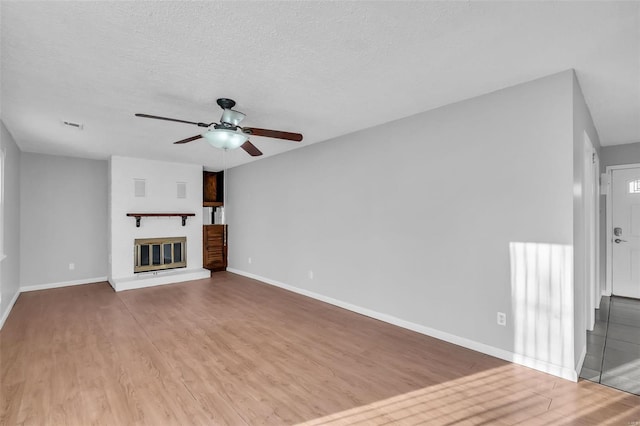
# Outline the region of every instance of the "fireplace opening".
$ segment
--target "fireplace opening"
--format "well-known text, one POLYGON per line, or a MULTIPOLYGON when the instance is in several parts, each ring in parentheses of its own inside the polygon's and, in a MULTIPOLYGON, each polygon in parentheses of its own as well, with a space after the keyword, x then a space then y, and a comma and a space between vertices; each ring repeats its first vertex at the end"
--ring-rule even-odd
POLYGON ((134 243, 134 273, 153 271, 186 267, 186 237, 168 237, 164 238, 158 238, 136 239, 134 243))

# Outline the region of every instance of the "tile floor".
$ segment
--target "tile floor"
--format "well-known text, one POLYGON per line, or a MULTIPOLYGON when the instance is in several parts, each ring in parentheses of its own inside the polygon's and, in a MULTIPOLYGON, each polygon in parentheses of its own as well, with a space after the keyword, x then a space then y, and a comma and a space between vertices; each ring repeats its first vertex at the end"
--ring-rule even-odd
POLYGON ((628 392, 640 395, 640 300, 612 296, 602 298, 600 308, 596 312, 596 324, 593 331, 587 333, 587 353, 580 376, 585 379, 609 386, 628 392))

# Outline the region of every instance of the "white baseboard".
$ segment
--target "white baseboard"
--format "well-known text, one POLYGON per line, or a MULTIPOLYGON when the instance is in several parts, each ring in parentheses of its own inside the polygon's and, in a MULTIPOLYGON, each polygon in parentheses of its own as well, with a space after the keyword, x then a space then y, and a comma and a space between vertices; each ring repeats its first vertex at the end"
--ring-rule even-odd
POLYGON ((103 277, 87 278, 84 279, 52 283, 33 285, 23 286, 19 287, 21 292, 25 292, 41 290, 72 286, 88 284, 102 282, 107 281, 107 276, 103 277))
POLYGON ((1 330, 12 309, 18 298, 20 294, 20 293, 19 289, 9 303, 5 311, 0 318, 0 330, 1 330))
POLYGON ((139 274, 132 277, 118 278, 111 278, 109 282, 116 292, 162 285, 172 284, 182 282, 210 278, 212 271, 202 268, 185 270, 175 271, 160 271, 155 274, 151 273, 139 274))
POLYGON ((299 288, 274 280, 244 271, 232 268, 227 268, 228 272, 240 275, 299 294, 360 314, 407 329, 479 352, 483 353, 511 362, 576 382, 578 378, 578 373, 572 369, 556 365, 528 357, 445 332, 401 319, 390 315, 378 312, 307 290, 299 288))
MULTIPOLYGON (((581 371, 586 357, 587 351, 587 347, 586 342, 585 344, 581 352, 581 353, 580 357, 576 366, 576 373, 579 377, 579 375, 581 371)), ((578 377, 576 377, 576 382, 578 378, 578 377)))

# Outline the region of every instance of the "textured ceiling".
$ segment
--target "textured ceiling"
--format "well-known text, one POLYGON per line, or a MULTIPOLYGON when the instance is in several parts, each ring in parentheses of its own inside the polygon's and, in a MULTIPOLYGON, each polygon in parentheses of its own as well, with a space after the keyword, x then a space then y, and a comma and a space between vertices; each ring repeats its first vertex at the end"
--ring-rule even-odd
MULTIPOLYGON (((574 67, 604 146, 640 141, 640 2, 180 2, 0 2, 1 27, 0 117, 24 151, 94 158, 122 155, 202 164, 215 170, 222 167, 222 152, 201 141, 175 146, 171 142, 200 133, 200 127, 133 117, 137 112, 195 121, 217 122, 221 112, 214 99, 227 96, 238 101, 237 109, 247 114, 243 125, 304 133, 302 144, 258 137, 251 139, 267 156, 397 119, 574 67), (62 120, 84 123, 81 131, 62 125, 62 120)), ((230 166, 254 160, 241 150, 229 151, 226 162, 230 166)))

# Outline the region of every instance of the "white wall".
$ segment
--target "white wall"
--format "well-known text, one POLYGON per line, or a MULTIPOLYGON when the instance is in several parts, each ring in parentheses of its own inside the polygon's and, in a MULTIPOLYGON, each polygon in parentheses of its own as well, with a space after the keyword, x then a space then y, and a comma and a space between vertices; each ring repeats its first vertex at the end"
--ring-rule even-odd
POLYGON ((603 147, 601 153, 601 159, 602 171, 607 166, 640 163, 640 142, 635 143, 603 147))
POLYGON ((297 150, 229 170, 228 179, 229 266, 233 270, 366 310, 451 339, 564 377, 575 378, 572 299, 573 197, 573 73, 569 71, 297 150), (496 325, 496 312, 507 313, 507 327, 496 325), (522 276, 519 270, 539 268, 538 273, 522 276), (563 297, 561 301, 544 300, 542 295, 563 297), (549 289, 549 294, 535 291, 542 286, 549 289))
MULTIPOLYGON (((7 256, 0 261, 0 292, 1 296, 0 311, 0 328, 1 328, 19 294, 20 280, 20 174, 20 161, 21 153, 12 136, 0 120, 0 150, 5 151, 4 214, 4 226, 3 230, 4 242, 3 252, 7 256)), ((4 256, 0 252, 0 257, 4 256)))
POLYGON ((111 284, 116 290, 120 290, 181 281, 208 276, 208 271, 202 269, 202 166, 113 156, 110 160, 109 185, 110 264, 108 277, 111 284), (134 274, 133 250, 135 238, 173 237, 187 236, 187 269, 173 272, 142 274, 134 274), (140 228, 135 227, 135 218, 125 216, 129 213, 184 213, 196 213, 196 216, 187 218, 186 226, 182 226, 180 217, 154 217, 142 218, 140 228), (134 197, 134 179, 146 179, 146 197, 134 197), (177 198, 177 182, 187 183, 187 196, 183 199, 177 198), (158 280, 157 275, 168 278, 158 280), (187 275, 193 271, 199 275, 187 275))
POLYGON ((107 162, 103 161, 29 153, 22 153, 21 160, 21 288, 26 289, 35 289, 67 283, 84 283, 104 280, 107 274, 107 162), (75 265, 73 271, 68 267, 71 262, 75 265))
POLYGON ((589 246, 585 233, 585 221, 583 181, 585 172, 584 167, 585 163, 584 154, 584 134, 587 133, 596 151, 600 152, 600 145, 599 138, 576 76, 572 71, 573 93, 573 120, 574 162, 573 176, 574 182, 574 219, 573 223, 574 235, 573 241, 575 258, 574 267, 574 320, 575 334, 574 349, 575 363, 578 367, 586 351, 586 331, 588 326, 586 312, 588 308, 586 301, 588 293, 587 277, 585 273, 587 269, 586 259, 589 246))

